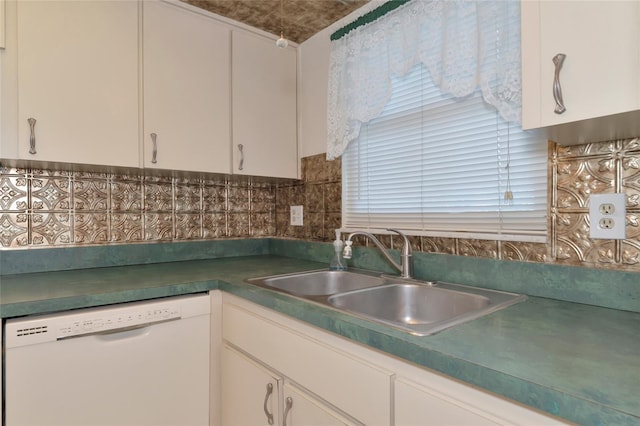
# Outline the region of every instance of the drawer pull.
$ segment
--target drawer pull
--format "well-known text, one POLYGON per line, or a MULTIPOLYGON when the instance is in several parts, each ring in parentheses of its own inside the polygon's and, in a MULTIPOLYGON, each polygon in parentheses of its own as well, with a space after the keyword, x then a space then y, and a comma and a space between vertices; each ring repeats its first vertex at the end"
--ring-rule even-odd
POLYGON ((273 414, 268 411, 268 409, 267 404, 269 399, 273 392, 273 385, 272 383, 268 383, 266 387, 267 391, 265 397, 263 407, 264 412, 267 417, 267 420, 269 425, 273 425, 274 423, 274 418, 273 414))
POLYGON ((557 114, 563 114, 566 110, 563 100, 562 91, 560 83, 559 75, 563 65, 566 55, 561 53, 559 53, 553 57, 553 62, 555 66, 554 80, 553 85, 553 92, 554 98, 556 105, 554 112, 557 114))
POLYGON ((243 148, 243 144, 238 144, 237 146, 239 150, 240 154, 240 159, 239 163, 238 170, 243 170, 244 157, 243 148))
POLYGON ((36 119, 32 118, 28 118, 28 122, 30 127, 30 139, 29 141, 30 145, 29 154, 36 154, 36 146, 35 129, 36 119))
POLYGON ((150 136, 152 141, 153 147, 152 152, 152 156, 151 163, 156 164, 157 162, 157 134, 155 133, 151 133, 150 136))
POLYGON ((287 426, 287 418, 290 411, 292 407, 293 403, 293 401, 291 397, 287 397, 286 400, 286 404, 284 414, 283 426, 287 426))

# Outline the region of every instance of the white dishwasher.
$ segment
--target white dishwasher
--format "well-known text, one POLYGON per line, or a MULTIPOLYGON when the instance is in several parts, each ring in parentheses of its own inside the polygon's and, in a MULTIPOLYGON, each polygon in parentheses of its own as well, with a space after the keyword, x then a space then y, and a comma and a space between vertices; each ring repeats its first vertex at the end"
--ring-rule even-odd
POLYGON ((210 331, 210 296, 205 294, 167 298, 7 320, 5 326, 5 426, 50 425, 80 426, 101 425, 116 426, 209 425, 210 331))

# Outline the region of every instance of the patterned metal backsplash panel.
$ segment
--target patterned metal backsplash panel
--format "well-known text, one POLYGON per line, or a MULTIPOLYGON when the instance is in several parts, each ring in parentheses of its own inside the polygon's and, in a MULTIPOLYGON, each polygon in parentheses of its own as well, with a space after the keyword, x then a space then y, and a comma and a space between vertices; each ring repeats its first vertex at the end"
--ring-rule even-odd
MULTIPOLYGON (((229 179, 183 178, 6 168, 0 168, 0 248, 12 248, 141 242, 146 241, 177 241, 257 236, 274 236, 330 242, 341 223, 341 161, 325 161, 324 153, 302 159, 303 179, 297 183, 274 183, 234 182, 229 179), (290 226, 289 221, 290 205, 304 205, 304 226, 290 226)), ((411 237, 414 250, 478 257, 640 271, 640 139, 636 139, 563 147, 549 144, 549 240, 547 244, 447 238, 411 237), (590 239, 588 214, 590 194, 624 192, 627 196, 627 239, 618 241, 590 239)), ((392 236, 380 236, 383 244, 397 248, 400 242, 392 236)), ((363 240, 355 243, 369 244, 363 240)))
POLYGON ((53 246, 203 239, 227 237, 263 236, 275 234, 275 188, 273 184, 257 183, 233 183, 225 179, 181 178, 56 171, 33 169, 2 168, 0 180, 0 247, 8 248, 53 246))

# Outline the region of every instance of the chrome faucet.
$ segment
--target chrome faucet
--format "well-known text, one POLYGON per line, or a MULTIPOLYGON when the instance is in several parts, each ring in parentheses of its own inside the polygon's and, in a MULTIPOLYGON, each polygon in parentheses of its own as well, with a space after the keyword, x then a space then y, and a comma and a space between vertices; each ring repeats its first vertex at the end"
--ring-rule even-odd
POLYGON ((412 252, 411 245, 406 235, 398 230, 392 229, 387 229, 387 231, 395 232, 403 238, 403 246, 401 250, 401 264, 399 264, 392 258, 387 250, 377 238, 370 233, 362 231, 357 231, 350 234, 346 240, 343 252, 343 257, 349 260, 352 256, 352 237, 359 235, 369 238, 381 251, 385 257, 400 273, 402 278, 412 278, 412 261, 411 263, 412 252))

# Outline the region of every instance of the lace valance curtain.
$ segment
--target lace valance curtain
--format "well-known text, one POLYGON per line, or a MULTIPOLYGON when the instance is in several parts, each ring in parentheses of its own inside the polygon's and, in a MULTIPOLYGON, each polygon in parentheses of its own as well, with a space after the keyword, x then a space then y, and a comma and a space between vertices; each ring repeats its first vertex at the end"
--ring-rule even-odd
POLYGON ((331 42, 328 96, 328 128, 327 159, 340 157, 349 143, 358 137, 361 125, 380 115, 391 95, 391 76, 403 76, 418 63, 423 63, 429 71, 433 80, 444 93, 449 93, 456 97, 465 97, 480 88, 485 101, 494 106, 505 120, 520 122, 521 110, 520 36, 520 2, 516 0, 470 0, 410 0, 372 22, 353 28, 341 37, 331 42))

